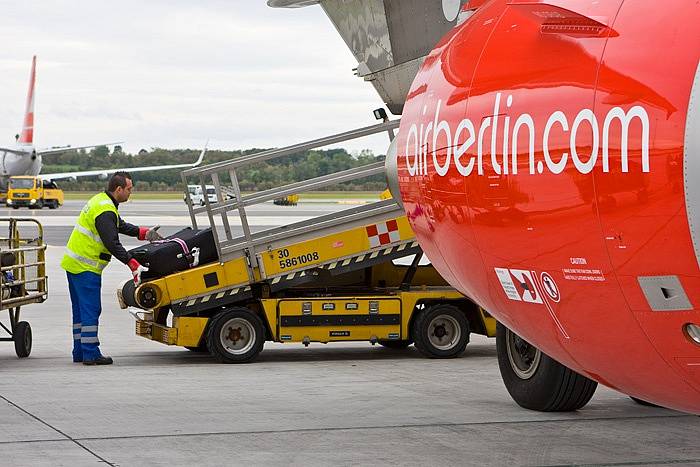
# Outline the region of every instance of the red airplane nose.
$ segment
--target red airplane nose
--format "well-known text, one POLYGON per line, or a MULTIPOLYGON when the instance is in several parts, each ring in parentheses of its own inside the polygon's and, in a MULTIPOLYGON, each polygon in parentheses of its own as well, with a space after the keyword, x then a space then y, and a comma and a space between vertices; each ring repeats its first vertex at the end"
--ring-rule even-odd
POLYGON ((502 323, 558 361, 588 377, 630 395, 668 407, 700 414, 700 311, 700 103, 700 38, 695 29, 700 22, 700 5, 680 0, 666 2, 662 10, 654 0, 594 2, 580 0, 547 2, 503 1, 486 2, 466 23, 452 30, 426 59, 409 93, 397 142, 394 173, 407 215, 427 256, 447 280, 498 318, 502 323))

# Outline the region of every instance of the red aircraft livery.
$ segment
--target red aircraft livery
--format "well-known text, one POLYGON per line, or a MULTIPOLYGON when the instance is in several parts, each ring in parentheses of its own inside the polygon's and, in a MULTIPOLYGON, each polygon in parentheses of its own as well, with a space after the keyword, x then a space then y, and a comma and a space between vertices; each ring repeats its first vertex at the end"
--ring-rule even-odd
POLYGON ((684 0, 526 1, 491 0, 482 4, 467 21, 453 29, 428 56, 408 95, 396 147, 398 181, 405 210, 428 258, 450 283, 492 313, 513 335, 498 343, 510 345, 498 362, 513 367, 503 374, 510 394, 523 406, 544 410, 578 409, 592 396, 596 381, 641 400, 700 415, 700 32, 700 2, 684 0), (569 404, 528 400, 523 384, 538 384, 533 365, 548 356, 579 374, 578 394, 569 394, 569 404), (528 342, 547 355, 534 355, 528 342))

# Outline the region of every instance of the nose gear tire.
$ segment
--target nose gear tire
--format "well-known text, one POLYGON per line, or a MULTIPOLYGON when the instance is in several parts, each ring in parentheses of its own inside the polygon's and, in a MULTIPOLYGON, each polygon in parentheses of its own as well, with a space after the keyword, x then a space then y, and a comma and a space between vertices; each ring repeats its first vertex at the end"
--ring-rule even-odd
POLYGON ((517 404, 527 409, 546 412, 565 412, 578 410, 587 404, 594 395, 598 383, 571 370, 535 348, 503 325, 498 322, 496 341, 499 367, 506 389, 517 404))

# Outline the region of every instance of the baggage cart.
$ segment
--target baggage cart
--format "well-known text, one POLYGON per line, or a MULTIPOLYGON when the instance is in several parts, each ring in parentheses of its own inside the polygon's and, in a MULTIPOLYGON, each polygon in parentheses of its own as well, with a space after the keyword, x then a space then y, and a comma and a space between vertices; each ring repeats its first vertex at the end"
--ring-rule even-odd
POLYGON ((46 246, 43 241, 43 228, 39 220, 28 218, 0 218, 0 312, 7 310, 9 317, 9 326, 0 321, 0 332, 4 332, 4 336, 0 337, 0 341, 13 342, 17 356, 22 359, 30 355, 32 347, 32 332, 29 323, 21 320, 20 313, 22 306, 44 302, 48 296, 48 283, 46 273, 45 254, 46 246))

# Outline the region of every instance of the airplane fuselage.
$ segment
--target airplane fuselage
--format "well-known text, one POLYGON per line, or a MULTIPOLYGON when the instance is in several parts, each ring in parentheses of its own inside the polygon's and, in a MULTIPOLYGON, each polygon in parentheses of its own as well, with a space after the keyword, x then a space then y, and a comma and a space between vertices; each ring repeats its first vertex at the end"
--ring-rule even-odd
POLYGON ((397 143, 398 180, 403 203, 421 245, 436 268, 451 284, 489 310, 500 321, 559 362, 588 377, 630 395, 668 407, 700 414, 700 346, 688 334, 688 325, 700 325, 700 200, 699 104, 700 8, 696 3, 677 0, 664 3, 642 0, 520 2, 503 0, 486 3, 472 18, 449 33, 426 59, 408 94, 397 143))
POLYGON ((21 175, 37 175, 40 173, 42 166, 41 156, 36 154, 21 155, 4 152, 0 152, 0 168, 2 176, 7 177, 21 175))

